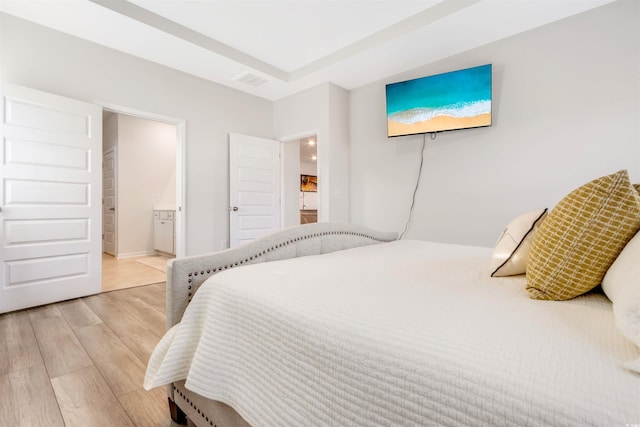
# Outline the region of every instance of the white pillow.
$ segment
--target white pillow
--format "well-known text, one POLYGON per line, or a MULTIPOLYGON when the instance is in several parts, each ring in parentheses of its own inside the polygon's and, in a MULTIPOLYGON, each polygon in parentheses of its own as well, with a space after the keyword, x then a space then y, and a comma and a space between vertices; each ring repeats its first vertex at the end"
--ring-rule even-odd
MULTIPOLYGON (((640 347, 640 232, 638 232, 627 244, 610 267, 602 280, 602 289, 613 304, 613 311, 616 324, 624 336, 640 347)), ((634 361, 628 362, 625 366, 631 370, 640 373, 640 357, 634 361)))
POLYGON ((524 214, 511 221, 498 239, 492 256, 491 265, 491 277, 497 277, 525 274, 530 247, 536 230, 547 214, 546 208, 524 214))

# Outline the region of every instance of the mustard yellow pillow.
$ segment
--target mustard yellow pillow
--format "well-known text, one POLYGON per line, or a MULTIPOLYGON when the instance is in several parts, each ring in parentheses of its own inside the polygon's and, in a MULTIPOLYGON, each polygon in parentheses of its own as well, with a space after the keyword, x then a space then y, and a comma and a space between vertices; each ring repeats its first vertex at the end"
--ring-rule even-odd
POLYGON ((533 240, 526 269, 527 283, 526 287, 532 299, 563 300, 574 298, 594 288, 599 284, 610 266, 628 242, 640 228, 640 195, 631 184, 626 169, 616 173, 596 179, 575 190, 563 198, 540 225, 533 240))

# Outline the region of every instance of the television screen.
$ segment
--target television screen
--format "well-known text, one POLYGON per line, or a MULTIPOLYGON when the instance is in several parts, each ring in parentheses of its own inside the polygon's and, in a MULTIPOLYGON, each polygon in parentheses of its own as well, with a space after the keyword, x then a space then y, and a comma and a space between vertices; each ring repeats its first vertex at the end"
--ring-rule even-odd
POLYGON ((389 137, 489 126, 491 125, 492 82, 492 65, 488 64, 481 66, 410 80, 386 85, 387 128, 389 137))

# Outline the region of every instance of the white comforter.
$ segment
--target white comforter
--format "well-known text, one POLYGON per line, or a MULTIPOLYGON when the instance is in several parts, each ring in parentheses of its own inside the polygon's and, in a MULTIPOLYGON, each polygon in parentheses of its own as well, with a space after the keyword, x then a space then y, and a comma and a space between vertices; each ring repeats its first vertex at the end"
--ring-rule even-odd
POLYGON ((524 278, 489 278, 490 249, 414 241, 399 241, 322 255, 253 265, 222 272, 212 277, 199 289, 180 323, 167 332, 150 359, 144 384, 147 389, 185 378, 187 388, 203 396, 230 404, 253 426, 378 425, 587 425, 608 426, 640 423, 640 376, 623 369, 624 362, 638 356, 638 350, 615 328, 610 301, 597 292, 565 302, 531 301, 524 290, 524 278))

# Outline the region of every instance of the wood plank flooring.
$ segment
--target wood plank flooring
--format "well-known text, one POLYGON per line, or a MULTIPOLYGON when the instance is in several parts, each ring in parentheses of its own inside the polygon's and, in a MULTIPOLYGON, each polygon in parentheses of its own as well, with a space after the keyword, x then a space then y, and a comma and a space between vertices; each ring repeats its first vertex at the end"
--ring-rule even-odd
POLYGON ((147 392, 141 387, 148 358, 164 331, 164 311, 165 283, 135 287, 0 315, 0 426, 17 427, 59 426, 72 427, 130 426, 159 427, 177 426, 170 420, 165 387, 160 387, 147 392))

